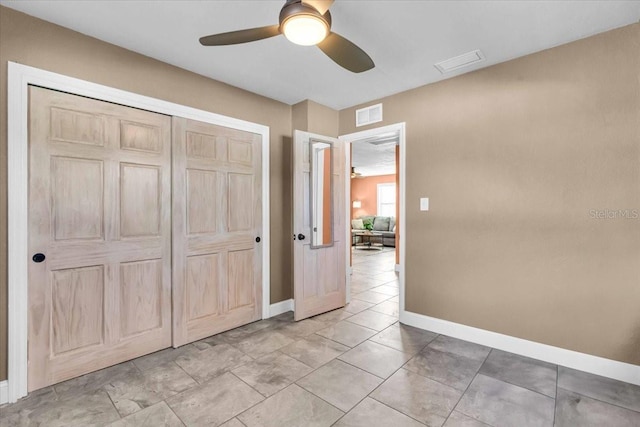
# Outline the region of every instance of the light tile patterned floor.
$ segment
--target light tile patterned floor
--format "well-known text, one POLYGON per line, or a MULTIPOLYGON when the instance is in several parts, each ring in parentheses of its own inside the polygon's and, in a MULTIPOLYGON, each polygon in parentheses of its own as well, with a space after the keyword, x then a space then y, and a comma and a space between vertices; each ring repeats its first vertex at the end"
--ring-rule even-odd
POLYGON ((223 426, 227 427, 388 426, 559 426, 640 426, 640 387, 596 376, 398 324, 398 285, 393 271, 395 254, 391 251, 356 250, 354 254, 353 300, 347 307, 300 322, 293 322, 291 313, 248 325, 177 349, 168 349, 34 392, 17 403, 0 407, 0 426, 77 426, 100 425, 123 426, 223 426))

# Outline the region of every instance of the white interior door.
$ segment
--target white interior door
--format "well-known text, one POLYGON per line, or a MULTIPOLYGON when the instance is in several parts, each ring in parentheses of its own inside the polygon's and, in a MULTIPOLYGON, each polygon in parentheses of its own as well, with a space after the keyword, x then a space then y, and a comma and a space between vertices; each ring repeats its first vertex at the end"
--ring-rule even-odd
POLYGON ((201 122, 173 117, 173 281, 173 345, 178 346, 216 334, 260 319, 262 312, 262 211, 261 135, 201 122))
POLYGON ((168 116, 31 86, 29 112, 29 251, 33 259, 29 265, 29 293, 28 387, 30 391, 171 346, 171 159, 171 121, 168 116))
POLYGON ((295 320, 303 319, 344 306, 346 302, 346 274, 345 247, 346 230, 344 220, 345 204, 344 187, 345 189, 344 143, 334 138, 326 137, 296 130, 294 134, 294 147, 293 151, 294 171, 293 229, 294 235, 294 282, 295 320), (326 156, 318 154, 317 147, 330 146, 326 156), (315 171, 326 171, 322 179, 311 179, 315 171), (328 199, 332 203, 328 207, 328 199), (330 245, 322 244, 330 241, 330 245))

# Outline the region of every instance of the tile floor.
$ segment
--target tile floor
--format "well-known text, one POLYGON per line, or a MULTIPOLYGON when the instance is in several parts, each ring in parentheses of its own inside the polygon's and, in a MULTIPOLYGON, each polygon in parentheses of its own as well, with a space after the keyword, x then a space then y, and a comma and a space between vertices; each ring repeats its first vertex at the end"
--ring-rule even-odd
POLYGON ((34 392, 17 403, 0 407, 0 426, 221 426, 231 427, 278 426, 482 426, 640 426, 640 387, 588 374, 398 324, 398 286, 393 270, 394 252, 356 250, 354 256, 353 300, 347 307, 300 322, 293 322, 291 313, 255 323, 176 349, 168 349, 34 392))

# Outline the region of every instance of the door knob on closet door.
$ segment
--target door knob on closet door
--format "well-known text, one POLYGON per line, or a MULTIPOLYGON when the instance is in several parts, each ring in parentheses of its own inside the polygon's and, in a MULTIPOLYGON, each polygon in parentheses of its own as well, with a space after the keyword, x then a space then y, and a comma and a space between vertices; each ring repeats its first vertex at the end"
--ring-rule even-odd
POLYGON ((305 235, 300 233, 300 235, 299 233, 297 237, 298 239, 299 240, 305 240, 306 236, 305 235))
POLYGON ((43 262, 46 258, 47 257, 43 254, 41 253, 37 253, 33 255, 32 259, 35 263, 39 263, 43 262))

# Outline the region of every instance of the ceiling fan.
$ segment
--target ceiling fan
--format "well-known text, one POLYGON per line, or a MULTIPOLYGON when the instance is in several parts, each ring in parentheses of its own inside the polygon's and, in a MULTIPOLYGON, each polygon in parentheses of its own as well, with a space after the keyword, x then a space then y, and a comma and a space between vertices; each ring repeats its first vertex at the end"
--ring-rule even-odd
POLYGON ((358 178, 362 176, 362 174, 355 171, 355 167, 351 167, 351 178, 358 178))
POLYGON ((374 68, 375 64, 366 52, 345 38, 331 31, 331 16, 329 9, 335 0, 287 0, 280 12, 278 25, 274 25, 211 35, 199 38, 200 43, 205 46, 215 46, 239 44, 255 41, 272 37, 282 34, 293 43, 306 46, 317 45, 329 58, 342 67, 355 73, 360 73, 374 68))

